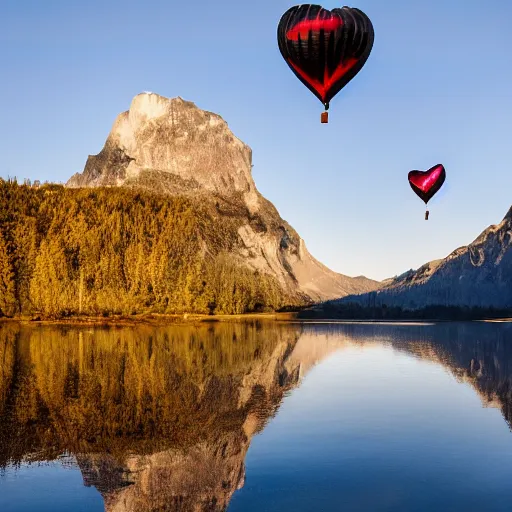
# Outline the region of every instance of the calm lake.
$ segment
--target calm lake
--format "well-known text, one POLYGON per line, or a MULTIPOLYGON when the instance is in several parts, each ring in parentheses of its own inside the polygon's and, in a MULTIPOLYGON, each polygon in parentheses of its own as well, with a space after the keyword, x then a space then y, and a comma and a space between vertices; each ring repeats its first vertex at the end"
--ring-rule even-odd
POLYGON ((291 324, 267 322, 207 323, 196 326, 100 328, 0 326, 0 512, 94 511, 125 512, 166 511, 439 511, 511 512, 512 499, 512 323, 375 324, 291 324))

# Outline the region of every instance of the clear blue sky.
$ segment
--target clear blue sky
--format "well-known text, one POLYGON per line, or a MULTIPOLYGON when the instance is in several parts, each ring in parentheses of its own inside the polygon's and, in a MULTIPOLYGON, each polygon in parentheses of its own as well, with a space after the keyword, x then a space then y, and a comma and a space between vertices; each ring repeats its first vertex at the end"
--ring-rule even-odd
MULTIPOLYGON (((134 95, 147 89, 171 98, 178 95, 224 117, 235 134, 254 149, 254 178, 260 191, 275 204, 282 216, 295 227, 314 256, 338 272, 384 279, 442 256, 472 241, 486 226, 500 221, 512 203, 512 2, 508 0, 359 0, 349 6, 361 8, 372 19, 375 29, 375 46, 363 71, 331 102, 329 125, 320 125, 321 103, 298 81, 283 61, 276 43, 276 28, 281 15, 295 2, 286 0, 235 1, 231 0, 184 2, 171 1, 45 0, 2 0, 0 7, 0 97, 2 101, 0 120, 1 176, 65 182, 71 174, 83 170, 87 155, 99 153, 116 116, 127 109, 134 95), (408 187, 407 172, 413 169, 426 169, 437 163, 445 164, 448 180, 430 204, 430 221, 424 222, 424 205, 408 187)), ((330 1, 323 6, 331 9, 343 5, 330 1)))

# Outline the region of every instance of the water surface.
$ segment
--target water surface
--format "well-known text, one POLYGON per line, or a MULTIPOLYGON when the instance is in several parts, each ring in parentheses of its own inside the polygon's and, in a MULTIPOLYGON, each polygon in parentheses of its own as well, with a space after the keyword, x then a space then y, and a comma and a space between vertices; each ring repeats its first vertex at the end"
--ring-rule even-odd
POLYGON ((359 511, 510 511, 512 500, 512 326, 508 324, 462 323, 427 325, 310 325, 249 322, 198 326, 89 329, 3 325, 0 329, 0 511, 197 511, 330 510, 359 511))

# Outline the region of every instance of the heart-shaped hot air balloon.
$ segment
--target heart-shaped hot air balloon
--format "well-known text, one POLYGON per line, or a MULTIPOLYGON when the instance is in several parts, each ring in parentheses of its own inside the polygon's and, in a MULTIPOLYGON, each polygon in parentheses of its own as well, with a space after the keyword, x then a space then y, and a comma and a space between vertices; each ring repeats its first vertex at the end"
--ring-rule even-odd
MULTIPOLYGON (((283 57, 296 76, 316 95, 328 111, 330 100, 344 87, 349 83, 362 68, 367 60, 373 47, 374 33, 372 24, 367 15, 358 9, 346 7, 327 10, 318 5, 307 4, 292 7, 282 17, 279 23, 277 35, 279 48, 283 57)), ((327 111, 322 114, 322 122, 327 122, 327 111)))
MULTIPOLYGON (((446 178, 446 172, 444 166, 439 164, 426 171, 422 171, 414 170, 409 172, 408 177, 409 183, 413 191, 427 204, 432 197, 437 193, 443 184, 446 178)), ((425 217, 427 221, 429 213, 427 209, 425 217)))

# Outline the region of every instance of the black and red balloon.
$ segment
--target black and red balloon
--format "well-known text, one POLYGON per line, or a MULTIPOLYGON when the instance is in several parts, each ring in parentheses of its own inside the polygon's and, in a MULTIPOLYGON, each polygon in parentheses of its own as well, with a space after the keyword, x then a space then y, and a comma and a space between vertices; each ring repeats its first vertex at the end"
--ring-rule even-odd
POLYGON ((413 191, 427 204, 434 195, 439 191, 446 179, 446 172, 444 166, 440 164, 438 164, 426 171, 413 170, 409 172, 408 177, 409 183, 413 191))
POLYGON ((329 103, 336 94, 352 80, 365 64, 373 47, 374 33, 372 24, 368 16, 359 9, 347 7, 337 8, 330 11, 318 5, 308 4, 291 7, 282 17, 279 23, 277 34, 279 48, 283 57, 293 72, 324 105, 327 111, 329 103))

